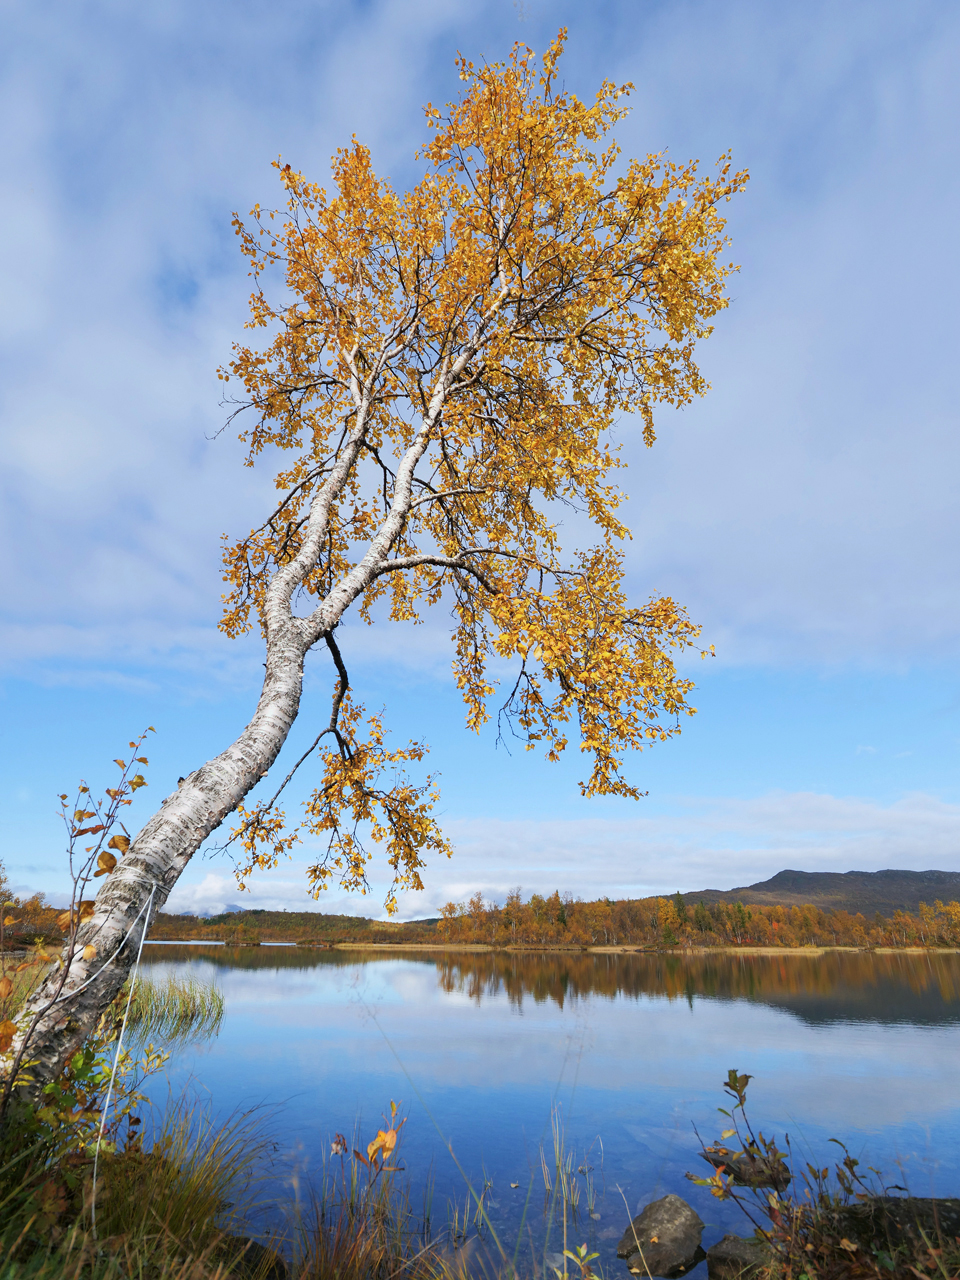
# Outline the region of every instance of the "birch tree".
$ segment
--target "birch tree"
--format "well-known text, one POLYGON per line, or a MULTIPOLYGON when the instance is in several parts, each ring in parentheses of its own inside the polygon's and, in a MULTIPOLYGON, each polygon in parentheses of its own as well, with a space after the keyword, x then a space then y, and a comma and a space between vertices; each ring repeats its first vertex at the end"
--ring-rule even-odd
POLYGON ((277 161, 284 206, 233 220, 253 281, 247 332, 221 375, 235 404, 249 466, 277 464, 275 506, 249 534, 225 545, 223 630, 232 637, 259 626, 265 645, 265 676, 256 711, 238 739, 183 780, 125 850, 81 926, 65 983, 51 1006, 49 981, 27 1006, 5 1059, 9 1065, 30 1020, 36 1021, 29 1049, 34 1090, 56 1075, 121 987, 150 914, 159 910, 198 847, 232 814, 241 875, 271 864, 305 834, 325 852, 308 871, 314 894, 332 881, 364 890, 371 852, 380 845, 392 875, 388 910, 401 889, 419 889, 427 856, 451 852, 433 813, 437 787, 416 774, 426 746, 388 747, 385 724, 354 698, 337 628, 351 609, 369 621, 414 622, 432 607, 453 613, 453 671, 474 731, 495 711, 505 731, 556 760, 571 744, 584 754, 583 795, 639 795, 623 769, 627 755, 677 732, 692 688, 674 661, 700 631, 669 596, 631 603, 625 591, 615 423, 633 424, 652 447, 656 406, 683 406, 707 389, 693 355, 727 300, 723 206, 747 180, 724 155, 710 176, 661 155, 624 159, 611 136, 631 87, 604 83, 591 103, 557 86, 563 31, 538 64, 522 45, 501 65, 458 61, 461 96, 444 111, 427 104, 421 180, 403 194, 373 170, 370 151, 355 140, 334 156, 329 191, 277 161), (332 705, 310 754, 317 782, 296 821, 286 815, 280 787, 256 803, 244 800, 271 770, 300 710, 304 657, 320 645, 330 656, 332 705), (563 519, 593 531, 584 546, 562 548, 563 519))

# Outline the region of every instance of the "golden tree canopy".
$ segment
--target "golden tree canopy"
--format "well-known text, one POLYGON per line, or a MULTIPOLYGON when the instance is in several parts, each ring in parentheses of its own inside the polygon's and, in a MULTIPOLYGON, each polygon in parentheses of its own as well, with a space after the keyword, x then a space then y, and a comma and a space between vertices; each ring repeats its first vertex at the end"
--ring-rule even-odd
MULTIPOLYGON (((639 794, 622 773, 624 754, 675 733, 693 684, 676 672, 674 653, 694 643, 700 631, 669 596, 631 605, 624 593, 617 449, 610 430, 623 415, 637 415, 647 446, 654 443, 654 407, 683 405, 706 389, 693 350, 727 300, 723 205, 747 180, 723 155, 712 178, 660 155, 625 161, 611 137, 631 87, 604 83, 590 105, 556 86, 564 31, 536 66, 531 50, 518 44, 506 63, 478 67, 460 58, 461 98, 444 112, 428 104, 422 180, 405 194, 374 173, 369 151, 356 140, 335 155, 329 192, 278 161, 286 210, 256 209, 234 223, 252 272, 251 345, 238 345, 223 379, 240 381, 254 423, 243 432, 250 464, 279 457, 277 507, 265 524, 225 549, 225 632, 235 636, 259 618, 268 640, 286 617, 296 617, 306 644, 326 639, 339 674, 322 783, 308 803, 307 827, 330 835, 332 856, 313 871, 318 887, 336 866, 348 883, 362 884, 365 856, 343 823, 375 823, 400 884, 418 884, 423 849, 446 848, 429 812, 435 793, 402 780, 378 791, 375 776, 424 751, 386 752, 378 717, 364 743, 332 631, 354 601, 369 622, 374 604, 385 597, 394 620, 417 620, 426 606, 449 603, 455 616, 454 669, 473 729, 485 723, 498 683, 504 685, 503 717, 531 748, 540 741, 552 760, 566 748, 572 725, 591 763, 583 794, 639 794), (593 546, 562 549, 560 518, 593 528, 593 546)), ((240 810, 252 866, 288 846, 278 810, 240 810)))

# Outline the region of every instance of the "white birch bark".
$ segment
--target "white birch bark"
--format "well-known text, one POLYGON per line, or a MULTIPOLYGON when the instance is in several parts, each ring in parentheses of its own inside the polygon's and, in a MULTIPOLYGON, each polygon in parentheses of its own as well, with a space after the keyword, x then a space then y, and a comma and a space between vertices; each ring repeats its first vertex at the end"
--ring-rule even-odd
POLYGON ((347 609, 378 576, 427 561, 476 572, 468 561, 431 556, 391 561, 390 554, 411 508, 415 468, 425 453, 446 398, 481 343, 483 324, 453 362, 444 362, 419 429, 398 466, 391 505, 363 557, 306 619, 293 615, 291 603, 296 590, 316 564, 325 540, 330 507, 342 490, 362 450, 373 387, 391 351, 388 342, 364 383, 354 379, 355 418, 353 428, 323 485, 314 496, 303 542, 296 557, 276 572, 267 591, 264 612, 267 662, 263 688, 253 719, 229 748, 189 775, 139 832, 114 872, 106 876, 96 898, 94 914, 80 926, 65 981, 62 968, 51 973, 25 1005, 11 1049, 0 1061, 0 1080, 5 1084, 18 1053, 29 1068, 29 1079, 16 1087, 28 1098, 36 1096, 84 1042, 122 986, 137 953, 141 930, 150 927, 145 908, 150 901, 150 917, 160 910, 195 852, 231 813, 274 763, 299 712, 304 657, 310 648, 335 627, 347 609), (92 960, 82 956, 88 943, 97 949, 92 960))
POLYGON ((141 830, 113 873, 105 877, 96 899, 94 914, 80 926, 69 971, 61 987, 62 970, 53 970, 17 1017, 18 1032, 2 1065, 8 1072, 26 1037, 30 1037, 22 1060, 29 1065, 29 1080, 17 1088, 31 1098, 60 1073, 66 1063, 94 1030, 100 1017, 119 991, 136 956, 142 930, 150 927, 145 908, 153 892, 150 916, 162 907, 193 854, 269 769, 283 745, 299 710, 305 647, 296 620, 288 619, 287 626, 270 637, 263 690, 253 719, 232 745, 186 778, 141 830), (87 943, 95 947, 96 955, 87 961, 82 954, 87 943))

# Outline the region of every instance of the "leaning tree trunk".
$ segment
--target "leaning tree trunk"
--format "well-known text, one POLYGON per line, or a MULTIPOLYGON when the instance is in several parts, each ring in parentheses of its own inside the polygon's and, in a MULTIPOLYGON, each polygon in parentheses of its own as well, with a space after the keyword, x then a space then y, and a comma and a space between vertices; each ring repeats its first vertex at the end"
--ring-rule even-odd
POLYGON ((96 898, 94 914, 79 927, 70 968, 64 981, 61 967, 51 972, 31 998, 17 1020, 19 1028, 1 1069, 7 1072, 28 1040, 22 1063, 29 1063, 28 1079, 16 1085, 20 1095, 32 1100, 63 1071, 65 1064, 95 1029, 98 1020, 125 982, 153 914, 161 908, 194 853, 272 766, 298 713, 301 694, 304 648, 302 632, 293 618, 281 635, 270 638, 263 691, 251 722, 231 746, 183 780, 142 829, 114 871, 106 878, 96 898), (83 951, 90 944, 96 949, 92 958, 85 960, 83 951))
MULTIPOLYGON (((352 432, 313 500, 299 552, 276 571, 266 592, 262 615, 267 637, 266 674, 260 699, 251 723, 229 748, 186 778, 141 831, 97 895, 93 916, 79 927, 65 977, 61 968, 49 975, 22 1011, 12 1045, 0 1064, 0 1098, 8 1097, 11 1071, 29 1061, 29 1078, 16 1085, 28 1099, 37 1097, 92 1032, 127 977, 152 914, 162 906, 195 852, 269 770, 285 741, 300 707, 304 655, 324 635, 330 636, 346 610, 386 566, 387 558, 410 510, 413 475, 440 414, 450 383, 459 376, 476 347, 469 344, 452 365, 445 360, 427 411, 397 470, 392 504, 359 563, 350 569, 306 619, 293 615, 291 605, 293 594, 316 564, 327 531, 330 508, 347 481, 365 438, 373 384, 390 344, 386 344, 366 385, 356 382, 356 409, 352 432), (88 944, 96 949, 90 960, 83 957, 88 944)), ((460 561, 421 556, 389 561, 393 572, 426 561, 464 568, 460 561)))

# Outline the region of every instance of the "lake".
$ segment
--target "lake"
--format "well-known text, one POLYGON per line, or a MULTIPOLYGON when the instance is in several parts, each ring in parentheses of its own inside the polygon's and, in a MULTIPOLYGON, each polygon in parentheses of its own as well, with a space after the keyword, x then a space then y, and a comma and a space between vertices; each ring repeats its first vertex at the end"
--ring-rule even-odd
POLYGON ((464 1205, 466 1175, 479 1191, 488 1182, 486 1202, 494 1226, 512 1243, 529 1197, 523 1232, 536 1248, 556 1252, 559 1234, 545 1221, 540 1145, 552 1156, 551 1115, 559 1117, 575 1168, 592 1169, 596 1218, 587 1213, 586 1174, 580 1174, 581 1216, 573 1235, 598 1247, 605 1271, 627 1274, 614 1249, 631 1213, 670 1190, 685 1197, 706 1221, 705 1247, 729 1230, 750 1234, 741 1212, 687 1181, 685 1171, 704 1173, 695 1127, 708 1143, 719 1137, 727 1069, 750 1073, 749 1115, 765 1133, 788 1134, 797 1160, 830 1165, 841 1152, 827 1140, 839 1137, 859 1159, 919 1195, 960 1195, 960 954, 674 955, 403 952, 146 945, 144 976, 187 975, 218 984, 225 998, 226 1014, 218 1038, 182 1049, 150 1090, 160 1105, 172 1089, 194 1088, 219 1115, 267 1103, 269 1128, 279 1144, 281 1178, 310 1182, 337 1131, 365 1148, 393 1099, 403 1104, 403 1161, 416 1188, 433 1179, 433 1225, 443 1227, 453 1200, 464 1205))

